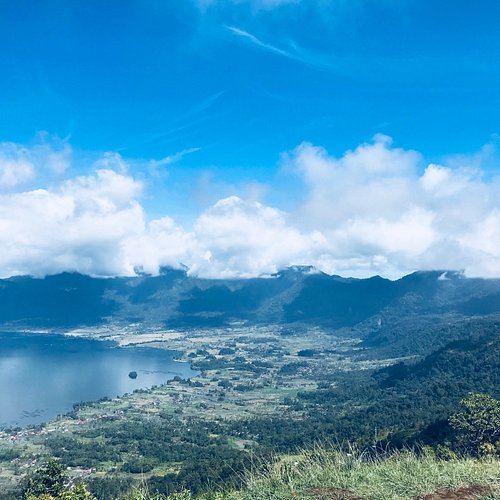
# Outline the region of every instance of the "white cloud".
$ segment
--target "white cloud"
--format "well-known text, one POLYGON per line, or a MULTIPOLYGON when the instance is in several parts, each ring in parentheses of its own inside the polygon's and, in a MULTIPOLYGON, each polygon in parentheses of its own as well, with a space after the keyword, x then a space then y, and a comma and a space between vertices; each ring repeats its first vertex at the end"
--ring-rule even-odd
POLYGON ((46 135, 40 133, 37 143, 30 147, 10 142, 0 142, 0 189, 5 189, 9 190, 15 188, 20 185, 29 183, 35 179, 39 173, 48 173, 58 175, 63 174, 69 166, 72 154, 72 149, 69 144, 65 141, 55 138, 48 141, 46 135))
MULTIPOLYGON (((500 252, 500 241, 497 224, 500 207, 500 182, 494 178, 488 181, 483 178, 475 155, 469 162, 462 156, 459 166, 452 167, 443 165, 429 164, 424 170, 422 156, 416 152, 391 147, 390 138, 376 135, 373 142, 362 145, 338 158, 331 157, 323 149, 307 144, 302 145, 286 158, 287 164, 303 178, 309 188, 309 198, 296 212, 303 228, 313 226, 321 230, 330 244, 330 257, 322 257, 321 264, 325 270, 358 276, 365 276, 376 273, 391 277, 397 277, 417 269, 464 269, 469 275, 500 276, 500 267, 497 263, 500 252)), ((457 165, 455 156, 450 163, 457 165)))
POLYGON ((470 169, 453 169, 430 163, 427 167, 424 174, 420 179, 421 185, 426 192, 438 198, 459 195, 472 186, 475 182, 475 178, 478 177, 478 171, 470 169))
POLYGON ((303 219, 312 220, 321 227, 331 228, 338 227, 340 223, 362 216, 370 218, 379 217, 393 219, 400 216, 399 208, 410 203, 415 196, 413 185, 418 167, 421 161, 420 155, 413 151, 390 148, 390 138, 379 135, 372 144, 363 144, 353 151, 348 151, 339 159, 330 157, 324 149, 305 143, 298 147, 286 160, 303 178, 309 190, 309 199, 301 209, 300 215, 303 219))
POLYGON ((288 224, 284 213, 255 201, 245 201, 238 197, 233 196, 221 200, 201 215, 195 225, 194 231, 199 247, 199 252, 190 272, 204 276, 239 277, 247 277, 273 273, 281 268, 291 264, 307 264, 312 257, 312 251, 324 244, 323 236, 318 232, 303 234, 288 224))
POLYGON ((40 275, 68 270, 97 275, 133 275, 136 269, 155 274, 161 266, 188 265, 191 274, 207 277, 245 277, 267 275, 289 265, 311 264, 327 272, 361 277, 376 274, 395 278, 417 269, 464 269, 468 275, 491 277, 500 275, 500 178, 484 174, 475 158, 425 165, 420 153, 393 147, 389 138, 377 135, 374 140, 336 158, 316 146, 304 143, 284 158, 286 165, 302 179, 306 196, 305 201, 289 214, 248 197, 228 196, 216 202, 198 216, 191 229, 182 228, 168 215, 149 221, 140 201, 144 191, 144 185, 133 177, 131 164, 115 153, 107 153, 93 163, 93 174, 57 181, 50 188, 20 190, 22 182, 32 182, 41 165, 39 156, 18 145, 0 146, 4 161, 0 176, 0 185, 6 189, 0 196, 0 275, 31 274, 40 275), (5 159, 30 166, 23 175, 21 168, 11 170, 5 159))
POLYGON ((68 270, 97 275, 133 275, 136 269, 155 274, 162 265, 177 267, 182 263, 189 264, 192 273, 203 276, 246 277, 272 273, 289 264, 290 259, 295 263, 307 263, 311 257, 310 249, 323 243, 320 234, 305 235, 287 225, 284 213, 254 201, 246 201, 234 196, 219 201, 200 216, 191 232, 182 229, 169 216, 146 223, 146 216, 138 200, 143 186, 130 176, 107 169, 99 169, 94 174, 62 182, 52 190, 41 189, 0 196, 0 241, 3 251, 0 255, 0 271, 3 276, 22 274, 40 275, 68 270))
POLYGON ((20 184, 22 184, 31 180, 35 177, 35 170, 33 166, 29 161, 22 159, 15 160, 2 158, 4 159, 0 159, 0 188, 12 188, 20 184))
POLYGON ((139 235, 130 235, 123 243, 126 274, 133 274, 137 270, 151 274, 156 274, 162 265, 177 268, 197 255, 197 245, 194 234, 187 232, 177 225, 171 217, 163 217, 149 223, 139 235))
POLYGON ((402 253, 410 257, 417 256, 428 250, 436 235, 432 226, 434 215, 429 211, 419 208, 415 208, 405 212, 393 221, 383 217, 373 218, 353 218, 333 233, 333 240, 344 245, 348 252, 356 254, 363 252, 371 256, 380 252, 384 255, 402 253))
POLYGON ((53 190, 41 189, 0 196, 0 269, 3 276, 19 274, 31 274, 40 275, 68 270, 104 275, 127 274, 127 267, 123 259, 122 241, 144 230, 144 214, 141 207, 133 197, 140 192, 140 185, 132 179, 108 170, 100 170, 94 176, 82 177, 63 183, 53 190))
POLYGON ((474 256, 467 268, 469 274, 481 276, 500 276, 500 209, 495 208, 487 215, 485 219, 480 221, 463 234, 459 236, 459 243, 465 248, 467 252, 474 256))
POLYGON ((115 152, 109 152, 109 151, 102 154, 98 159, 93 162, 93 168, 97 170, 101 169, 104 170, 111 170, 119 172, 125 175, 128 171, 128 164, 119 153, 115 152))
POLYGON ((0 189, 10 189, 32 180, 36 175, 34 166, 30 158, 29 151, 25 148, 13 143, 0 143, 0 189))
POLYGON ((55 150, 50 146, 45 145, 39 148, 39 153, 41 157, 40 161, 44 161, 46 165, 51 169, 54 174, 61 175, 69 168, 71 162, 72 150, 69 144, 64 141, 59 149, 55 150))

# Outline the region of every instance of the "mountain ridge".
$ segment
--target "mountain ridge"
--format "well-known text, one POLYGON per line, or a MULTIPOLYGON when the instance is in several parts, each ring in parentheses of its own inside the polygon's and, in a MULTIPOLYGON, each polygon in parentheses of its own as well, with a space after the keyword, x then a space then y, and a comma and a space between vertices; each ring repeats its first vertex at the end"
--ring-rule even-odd
POLYGON ((41 278, 18 276, 0 280, 0 324, 33 327, 69 328, 86 325, 91 326, 113 323, 138 323, 151 326, 165 327, 227 326, 236 321, 252 324, 273 323, 299 323, 325 326, 335 329, 353 327, 379 315, 438 314, 456 314, 464 317, 500 313, 500 279, 467 278, 458 272, 442 270, 430 271, 418 271, 394 281, 378 276, 363 279, 345 278, 320 272, 309 266, 297 266, 282 270, 269 277, 241 279, 205 279, 189 276, 185 270, 163 269, 158 276, 141 275, 133 277, 98 278, 76 273, 62 273, 41 278))

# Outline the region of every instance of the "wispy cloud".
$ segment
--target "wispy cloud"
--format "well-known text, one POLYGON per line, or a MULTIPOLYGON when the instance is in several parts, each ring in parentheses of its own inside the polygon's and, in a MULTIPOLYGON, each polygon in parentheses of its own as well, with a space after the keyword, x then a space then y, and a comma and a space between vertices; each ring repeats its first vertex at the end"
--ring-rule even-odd
POLYGON ((226 25, 225 27, 234 34, 240 37, 244 38, 248 40, 255 45, 263 49, 291 59, 297 59, 296 55, 292 54, 292 53, 282 49, 270 44, 264 42, 255 36, 248 32, 235 27, 226 25))
POLYGON ((461 58, 448 58, 445 66, 439 57, 418 56, 410 57, 389 56, 381 54, 368 57, 361 54, 340 57, 330 51, 318 52, 302 45, 292 38, 288 38, 283 42, 278 44, 269 42, 262 39, 250 32, 232 25, 223 25, 231 34, 243 40, 257 48, 291 60, 319 71, 341 75, 347 75, 374 81, 418 81, 427 79, 431 75, 434 80, 438 74, 443 77, 451 72, 462 71, 465 64, 473 72, 481 71, 481 67, 474 61, 461 58))
POLYGON ((303 49, 293 42, 289 43, 291 50, 286 50, 269 43, 265 42, 254 35, 246 31, 234 26, 225 25, 226 30, 227 29, 233 34, 246 40, 257 47, 261 49, 303 64, 323 70, 331 71, 340 69, 336 61, 334 62, 331 56, 328 61, 303 49))
POLYGON ((169 128, 151 134, 143 139, 139 142, 116 148, 115 151, 121 152, 160 141, 170 136, 186 129, 197 123, 207 116, 201 116, 202 114, 215 104, 215 103, 225 92, 225 90, 221 90, 209 96, 191 107, 184 113, 170 121, 169 128))
POLYGON ((179 161, 185 156, 197 152, 202 148, 196 147, 191 148, 185 149, 174 154, 170 155, 158 160, 150 160, 149 164, 152 171, 157 171, 158 168, 167 166, 179 161))

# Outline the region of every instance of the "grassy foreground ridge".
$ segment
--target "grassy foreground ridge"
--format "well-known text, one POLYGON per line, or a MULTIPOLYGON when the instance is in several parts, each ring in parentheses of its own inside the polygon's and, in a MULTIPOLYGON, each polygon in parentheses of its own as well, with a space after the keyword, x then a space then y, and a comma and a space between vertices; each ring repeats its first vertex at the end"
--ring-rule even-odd
POLYGON ((194 497, 187 491, 164 497, 153 495, 141 488, 127 496, 126 500, 189 500, 193 498, 208 500, 298 499, 303 498, 390 500, 454 498, 472 498, 491 499, 500 498, 500 459, 491 457, 482 459, 458 458, 447 460, 438 458, 432 450, 417 454, 409 450, 399 451, 385 455, 371 456, 353 450, 349 453, 321 447, 314 450, 291 455, 277 457, 273 464, 258 472, 248 472, 245 478, 245 487, 240 491, 211 492, 194 497), (438 496, 453 493, 460 496, 438 496))

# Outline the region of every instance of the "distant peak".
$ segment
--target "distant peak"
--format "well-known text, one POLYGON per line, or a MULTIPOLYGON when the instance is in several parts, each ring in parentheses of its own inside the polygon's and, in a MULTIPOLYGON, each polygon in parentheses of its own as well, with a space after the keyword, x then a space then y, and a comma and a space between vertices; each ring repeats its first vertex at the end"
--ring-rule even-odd
POLYGON ((403 281, 408 282, 417 280, 418 281, 446 281, 462 279, 466 277, 463 271, 449 270, 442 270, 424 270, 416 271, 401 278, 397 281, 403 281))
POLYGON ((444 280, 461 279, 465 278, 465 274, 464 271, 444 271, 439 275, 438 280, 444 280))
POLYGON ((175 267, 165 266, 161 266, 159 270, 159 275, 163 275, 175 273, 178 274, 184 274, 184 275, 188 272, 189 268, 185 265, 181 263, 180 262, 179 267, 173 268, 175 267))
POLYGON ((285 268, 281 270, 276 274, 279 276, 290 275, 295 274, 306 275, 310 275, 325 274, 313 266, 303 265, 293 265, 285 268))

